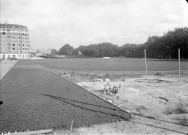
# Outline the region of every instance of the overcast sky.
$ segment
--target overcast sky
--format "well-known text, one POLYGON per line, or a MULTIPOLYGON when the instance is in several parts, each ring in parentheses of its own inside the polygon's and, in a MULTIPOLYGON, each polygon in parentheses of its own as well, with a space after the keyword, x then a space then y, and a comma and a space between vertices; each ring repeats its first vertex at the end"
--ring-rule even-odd
POLYGON ((80 45, 87 45, 93 43, 110 42, 120 46, 126 43, 143 43, 147 40, 148 36, 156 35, 160 36, 164 33, 177 27, 183 27, 188 26, 188 18, 187 20, 188 12, 188 5, 185 0, 1 0, 1 23, 7 23, 24 25, 28 27, 30 35, 31 45, 34 49, 39 48, 54 48, 59 49, 64 44, 68 43, 76 48, 80 45))

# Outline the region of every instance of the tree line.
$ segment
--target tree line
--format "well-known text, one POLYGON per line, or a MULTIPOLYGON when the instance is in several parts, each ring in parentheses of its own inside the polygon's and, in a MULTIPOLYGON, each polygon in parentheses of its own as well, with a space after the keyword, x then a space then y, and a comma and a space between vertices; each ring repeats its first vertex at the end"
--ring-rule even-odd
POLYGON ((188 59, 188 28, 186 27, 184 28, 177 28, 171 31, 169 31, 161 36, 154 36, 148 37, 147 41, 145 43, 141 44, 130 44, 128 43, 121 46, 115 45, 111 43, 103 42, 105 43, 91 44, 86 46, 84 45, 80 45, 79 47, 75 48, 72 46, 68 44, 66 44, 59 49, 58 51, 54 49, 52 50, 51 54, 54 55, 64 55, 70 57, 122 57, 139 58, 143 58, 144 56, 144 49, 148 50, 147 51, 147 57, 149 58, 162 59, 177 59, 178 57, 178 47, 181 51, 181 58, 184 59, 188 59))

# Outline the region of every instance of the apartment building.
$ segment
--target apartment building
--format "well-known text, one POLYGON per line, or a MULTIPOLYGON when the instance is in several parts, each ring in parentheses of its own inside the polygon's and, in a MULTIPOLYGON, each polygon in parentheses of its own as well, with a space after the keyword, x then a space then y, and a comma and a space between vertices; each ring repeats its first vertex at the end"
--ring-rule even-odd
POLYGON ((29 59, 30 57, 30 43, 28 29, 26 26, 24 26, 16 24, 10 24, 4 23, 6 24, 0 24, 0 59, 16 58, 19 59, 29 59))

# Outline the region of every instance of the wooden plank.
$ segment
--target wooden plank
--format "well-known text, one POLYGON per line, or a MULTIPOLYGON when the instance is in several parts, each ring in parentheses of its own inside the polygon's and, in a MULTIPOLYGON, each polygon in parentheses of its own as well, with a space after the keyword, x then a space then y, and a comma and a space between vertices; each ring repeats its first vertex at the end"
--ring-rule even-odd
POLYGON ((45 130, 32 131, 24 132, 10 133, 10 135, 33 135, 44 134, 48 134, 53 133, 53 130, 51 129, 47 129, 45 130))
POLYGON ((144 49, 145 62, 145 64, 146 76, 147 78, 147 66, 146 53, 146 49, 144 49))

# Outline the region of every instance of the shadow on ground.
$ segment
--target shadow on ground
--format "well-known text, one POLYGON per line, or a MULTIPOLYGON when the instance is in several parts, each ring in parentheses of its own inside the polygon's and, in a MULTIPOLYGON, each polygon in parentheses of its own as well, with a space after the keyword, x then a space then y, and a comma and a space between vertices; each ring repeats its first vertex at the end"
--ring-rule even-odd
POLYGON ((53 95, 43 94, 41 95, 46 96, 60 101, 71 105, 77 107, 81 108, 82 109, 90 111, 104 114, 112 116, 115 116, 119 121, 121 120, 125 120, 127 121, 131 119, 131 117, 127 118, 128 117, 124 117, 121 115, 117 115, 117 113, 115 114, 116 113, 111 113, 107 110, 109 110, 117 112, 122 112, 122 110, 116 110, 118 109, 109 108, 104 106, 94 105, 96 104, 91 104, 87 103, 74 100, 61 97, 53 95), (96 109, 92 109, 93 105, 94 106, 98 108, 98 110, 96 109), (106 111, 100 111, 101 109, 99 108, 106 109, 106 111))

